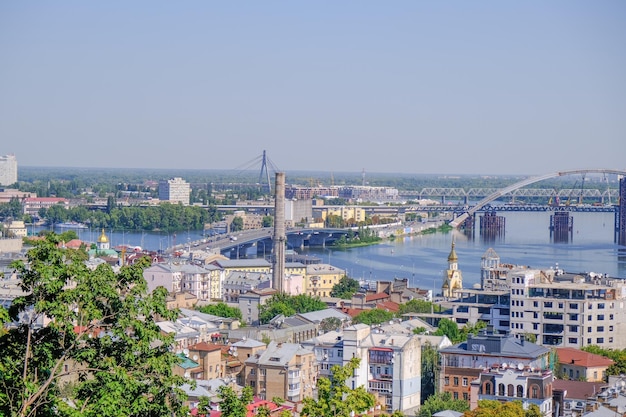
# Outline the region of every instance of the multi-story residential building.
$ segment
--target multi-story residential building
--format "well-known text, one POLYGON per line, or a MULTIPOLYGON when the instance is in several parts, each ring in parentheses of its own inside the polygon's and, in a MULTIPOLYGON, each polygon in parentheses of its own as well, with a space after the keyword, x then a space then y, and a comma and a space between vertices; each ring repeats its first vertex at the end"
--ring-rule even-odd
POLYGON ((143 276, 147 283, 149 293, 150 293, 160 286, 165 288, 170 293, 176 293, 181 292, 183 272, 178 266, 170 264, 158 263, 159 264, 154 264, 143 270, 143 276))
POLYGON ((69 200, 64 198, 48 197, 28 197, 23 200, 23 208, 24 214, 30 215, 34 217, 39 217, 39 211, 42 209, 48 209, 53 206, 58 204, 63 206, 65 209, 69 209, 70 205, 69 200))
POLYGON ((223 271, 220 268, 213 265, 199 265, 183 264, 178 267, 182 271, 181 291, 188 292, 196 296, 200 301, 221 300, 221 284, 223 271))
POLYGON ((271 263, 264 259, 255 258, 253 259, 239 259, 235 260, 227 259, 219 259, 212 262, 212 264, 217 266, 224 270, 226 275, 233 271, 244 272, 252 272, 269 274, 271 269, 271 263))
POLYGON ((470 409, 478 408, 478 400, 494 400, 502 402, 521 401, 525 410, 532 404, 538 406, 543 416, 552 417, 552 389, 553 375, 550 370, 534 369, 519 362, 518 364, 495 364, 489 368, 481 371, 477 379, 470 381, 471 387, 471 397, 470 409))
POLYGON ((229 303, 238 303, 241 296, 246 296, 247 293, 254 290, 258 290, 269 289, 271 285, 271 275, 267 273, 233 271, 228 273, 227 273, 222 284, 222 300, 229 303))
POLYGON ((408 414, 419 407, 421 392, 421 344, 419 335, 395 334, 372 332, 370 326, 359 324, 347 327, 342 331, 331 331, 302 343, 314 350, 319 364, 320 377, 329 377, 333 365, 343 366, 355 357, 362 358, 358 368, 346 383, 352 388, 364 386, 367 391, 377 395, 389 411, 398 410, 408 414))
POLYGON ((316 384, 318 371, 316 358, 312 350, 304 348, 301 344, 287 343, 277 343, 272 340, 264 351, 245 359, 245 373, 244 382, 246 386, 252 387, 255 395, 264 399, 278 397, 289 401, 298 402, 307 397, 312 397, 316 384))
POLYGON ((307 187, 295 185, 288 185, 285 189, 285 199, 311 200, 315 197, 338 197, 338 187, 327 187, 321 186, 311 187, 307 187))
POLYGON ((159 181, 159 190, 158 195, 160 201, 167 201, 173 203, 180 203, 184 205, 189 205, 190 201, 190 184, 183 180, 182 178, 177 177, 167 180, 163 180, 159 181))
POLYGON ((250 289, 243 293, 238 295, 238 306, 242 314, 242 317, 245 322, 250 325, 259 325, 259 312, 260 306, 265 304, 276 292, 276 290, 269 288, 264 289, 250 289))
POLYGON ((604 348, 626 349, 626 310, 624 306, 626 295, 626 285, 623 280, 610 278, 594 274, 571 274, 558 270, 525 270, 511 270, 511 332, 521 337, 526 334, 534 334, 538 343, 548 346, 573 347, 577 348, 593 345, 597 345, 604 348))
POLYGON ((397 200, 399 194, 397 188, 387 187, 380 187, 368 186, 362 185, 364 186, 345 186, 339 187, 338 197, 353 200, 379 202, 385 202, 397 200))
POLYGON ((306 266, 305 289, 306 294, 316 297, 329 297, 334 285, 338 283, 345 274, 344 270, 333 266, 329 264, 313 264, 306 266))
POLYGON ((342 218, 345 222, 356 223, 363 222, 366 218, 366 214, 365 210, 359 207, 353 206, 342 206, 338 207, 328 208, 322 214, 322 219, 326 220, 325 219, 329 216, 337 216, 342 218))
POLYGON ((495 331, 502 333, 509 333, 510 325, 510 290, 504 290, 496 291, 492 290, 462 289, 455 292, 456 298, 439 302, 437 304, 448 310, 452 315, 457 324, 461 325, 470 324, 475 324, 479 321, 483 321, 495 331))
POLYGON ((470 335, 467 341, 440 350, 442 365, 439 385, 444 392, 450 392, 454 399, 461 399, 469 402, 478 400, 471 397, 470 381, 477 380, 483 371, 500 367, 513 368, 517 367, 544 370, 549 368, 549 349, 510 335, 496 334, 482 334, 478 335, 470 335))
POLYGON ((285 199, 285 227, 294 227, 298 223, 308 224, 313 218, 312 203, 311 199, 298 200, 294 199, 285 199))
POLYGON ((0 156, 0 186, 6 186, 14 184, 17 182, 17 161, 15 155, 10 154, 6 155, 0 156))
POLYGON ((223 345, 218 345, 205 342, 201 342, 196 344, 189 346, 187 351, 185 351, 186 356, 199 364, 199 367, 191 370, 188 376, 194 379, 203 379, 207 380, 225 377, 225 369, 222 352, 223 345))
POLYGON ((510 287, 510 283, 508 275, 513 268, 519 269, 521 267, 508 264, 502 264, 500 258, 493 248, 489 248, 483 255, 481 258, 481 287, 483 290, 494 291, 509 291, 510 287))

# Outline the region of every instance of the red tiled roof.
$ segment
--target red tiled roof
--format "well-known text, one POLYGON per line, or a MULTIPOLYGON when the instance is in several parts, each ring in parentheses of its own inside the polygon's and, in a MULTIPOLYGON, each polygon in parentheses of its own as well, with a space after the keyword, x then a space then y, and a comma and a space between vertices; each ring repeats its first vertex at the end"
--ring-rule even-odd
POLYGON ((221 345, 211 344, 205 342, 201 342, 196 344, 189 347, 190 350, 202 351, 213 352, 211 351, 221 350, 222 346, 221 345))
POLYGON ((375 294, 371 294, 366 296, 366 302, 374 301, 389 298, 389 294, 385 293, 379 293, 375 294))
POLYGON ((347 314, 353 318, 357 316, 359 314, 364 311, 367 311, 364 309, 356 309, 344 307, 340 310, 344 313, 347 314))
POLYGON ((560 364, 566 365, 567 364, 579 366, 587 368, 598 367, 607 367, 613 364, 614 361, 603 356, 590 353, 574 348, 556 348, 557 353, 560 364))
POLYGON ((603 391, 609 384, 602 382, 592 382, 568 380, 555 379, 552 383, 553 390, 557 390, 565 392, 565 399, 586 399, 594 395, 603 391))
POLYGON ((390 312, 398 312, 399 310, 399 304, 395 302, 391 301, 385 301, 376 304, 376 308, 382 309, 386 310, 390 312))

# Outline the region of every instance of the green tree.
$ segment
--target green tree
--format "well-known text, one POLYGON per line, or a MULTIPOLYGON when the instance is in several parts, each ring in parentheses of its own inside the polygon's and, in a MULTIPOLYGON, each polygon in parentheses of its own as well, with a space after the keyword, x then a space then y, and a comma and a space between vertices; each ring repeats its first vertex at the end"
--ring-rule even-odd
POLYGON ((321 320, 320 325, 319 327, 320 331, 325 332, 336 330, 341 328, 342 326, 342 321, 337 317, 328 317, 321 320))
POLYGON ((436 393, 436 381, 438 381, 439 375, 439 354, 436 348, 427 342, 426 344, 422 346, 421 357, 421 394, 422 398, 427 398, 436 393))
POLYGON ((394 313, 382 309, 376 308, 371 309, 363 311, 356 316, 353 320, 354 323, 361 323, 369 325, 375 324, 379 324, 394 319, 394 313))
POLYGON ((442 318, 438 324, 438 328, 433 335, 441 336, 445 335, 454 343, 462 342, 464 338, 462 334, 459 330, 457 323, 451 320, 446 318, 442 318))
MULTIPOLYGON (((600 347, 596 345, 590 345, 592 346, 583 347, 582 350, 590 353, 600 355, 608 358, 613 360, 615 364, 613 364, 607 368, 607 375, 620 375, 626 373, 626 349, 618 350, 620 349, 605 349, 600 347)), ((555 357, 554 363, 558 364, 558 357, 555 357)))
POLYGON ((318 298, 315 298, 305 294, 300 294, 296 296, 291 296, 285 293, 280 293, 272 296, 264 305, 260 306, 259 313, 259 319, 262 324, 267 324, 272 319, 278 315, 283 315, 287 317, 291 316, 297 313, 304 313, 326 309, 327 305, 318 298))
POLYGON ((542 415, 541 411, 538 406, 534 404, 530 404, 527 409, 524 409, 522 402, 518 400, 501 403, 501 402, 494 400, 479 400, 477 409, 465 412, 465 416, 470 417, 541 417, 542 415))
POLYGON ((196 310, 200 311, 200 312, 226 318, 234 318, 242 321, 242 314, 240 309, 236 307, 231 307, 226 304, 222 302, 218 302, 220 303, 200 306, 196 306, 196 310))
POLYGON ((348 277, 347 275, 344 275, 333 287, 330 293, 331 297, 336 297, 344 299, 349 299, 360 289, 360 285, 358 281, 348 277))
POLYGON ((426 313, 437 312, 441 311, 441 307, 431 302, 424 300, 414 299, 400 305, 399 310, 399 314, 416 313, 426 313))
POLYGON ((248 386, 243 388, 240 396, 229 386, 224 385, 219 387, 218 394, 220 401, 221 417, 246 417, 247 413, 247 405, 251 403, 253 399, 253 392, 252 388, 248 386))
POLYGON ((360 358, 353 358, 344 366, 334 365, 331 369, 331 378, 320 377, 317 382, 318 392, 318 399, 306 398, 303 401, 303 408, 301 414, 304 417, 325 417, 329 416, 340 417, 350 417, 352 413, 362 413, 375 405, 375 398, 373 394, 367 392, 363 386, 352 389, 347 386, 346 382, 353 374, 360 364, 360 358))
POLYGON ((243 230, 244 223, 242 218, 237 216, 235 217, 234 217, 230 225, 230 232, 235 232, 243 230))
POLYGON ((36 242, 24 260, 10 264, 22 281, 20 285, 25 295, 14 299, 9 311, 12 321, 22 317, 22 324, 7 331, 0 340, 0 415, 13 416, 158 416, 183 414, 182 402, 184 395, 178 387, 185 381, 173 374, 173 366, 180 360, 170 349, 174 338, 162 334, 155 322, 157 316, 173 321, 177 313, 166 309, 166 290, 158 289, 149 295, 143 275, 144 262, 122 267, 117 274, 105 263, 90 271, 75 251, 58 248, 58 235, 50 234, 44 240, 36 242), (50 321, 44 328, 34 325, 44 316, 50 321), (63 385, 63 379, 74 376, 74 385, 63 385))
POLYGON ((452 398, 452 396, 448 391, 443 393, 436 393, 433 395, 429 396, 416 414, 416 417, 429 417, 438 412, 445 410, 451 410, 461 412, 465 412, 469 410, 469 406, 466 401, 452 398))
POLYGON ((273 216, 264 216, 262 219, 262 227, 273 227, 274 223, 274 219, 273 216))

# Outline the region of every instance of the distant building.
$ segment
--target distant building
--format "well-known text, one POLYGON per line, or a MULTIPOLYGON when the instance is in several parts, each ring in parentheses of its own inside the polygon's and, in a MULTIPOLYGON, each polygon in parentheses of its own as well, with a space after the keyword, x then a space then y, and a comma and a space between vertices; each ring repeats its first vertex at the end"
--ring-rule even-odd
POLYGON ((6 186, 14 184, 17 182, 17 161, 14 155, 9 154, 9 155, 0 156, 0 186, 6 186))
POLYGON ((190 201, 190 184, 183 180, 182 178, 177 177, 167 180, 163 180, 159 182, 159 201, 167 201, 173 203, 181 203, 184 205, 189 205, 190 201))
POLYGON ((23 209, 24 213, 35 217, 39 217, 39 210, 44 209, 48 209, 53 206, 58 204, 63 206, 66 210, 70 208, 69 200, 64 198, 48 197, 28 197, 23 199, 23 209))
POLYGON ((561 373, 560 377, 567 378, 571 380, 578 380, 590 382, 601 382, 606 380, 608 367, 613 365, 614 361, 606 357, 600 355, 594 354, 573 348, 556 348, 561 373))
POLYGON ((338 283, 345 274, 344 270, 333 266, 329 264, 315 264, 306 266, 305 287, 306 294, 315 297, 329 297, 334 285, 338 283))

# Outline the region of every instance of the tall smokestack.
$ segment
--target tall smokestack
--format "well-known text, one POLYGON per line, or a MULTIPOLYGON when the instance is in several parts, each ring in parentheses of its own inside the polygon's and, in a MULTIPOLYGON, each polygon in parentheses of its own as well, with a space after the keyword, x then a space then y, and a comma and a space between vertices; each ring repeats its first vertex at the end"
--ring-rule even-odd
POLYGON ((272 262, 273 271, 272 276, 272 287, 279 292, 284 292, 285 249, 286 236, 285 233, 285 174, 277 171, 275 182, 275 207, 273 245, 273 252, 274 254, 272 262))

